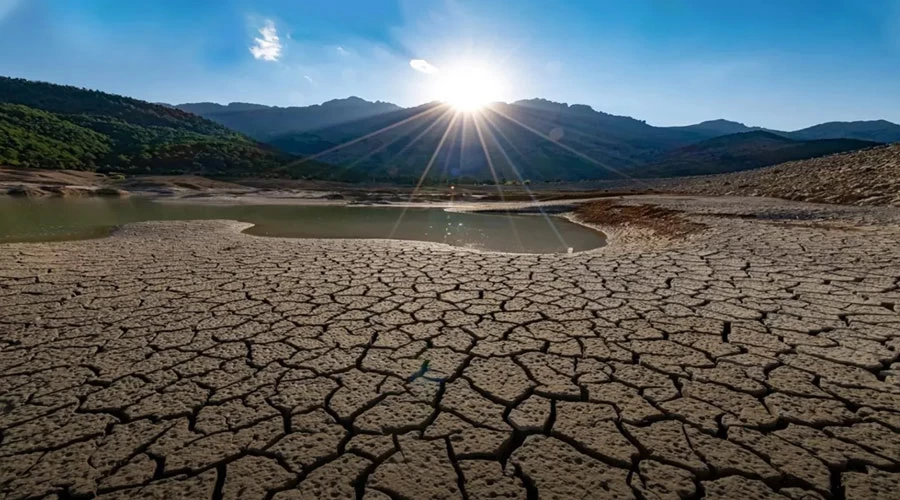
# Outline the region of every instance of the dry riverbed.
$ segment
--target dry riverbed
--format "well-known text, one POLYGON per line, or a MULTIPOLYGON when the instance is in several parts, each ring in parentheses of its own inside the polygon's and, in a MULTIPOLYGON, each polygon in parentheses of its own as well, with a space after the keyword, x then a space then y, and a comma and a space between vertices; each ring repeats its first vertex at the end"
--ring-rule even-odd
POLYGON ((128 225, 106 239, 0 246, 0 494, 12 499, 56 495, 62 498, 520 498, 888 498, 900 488, 900 209, 830 206, 761 199, 638 197, 576 213, 611 236, 607 248, 568 255, 516 255, 465 250, 434 244, 376 240, 304 240, 253 237, 239 232, 245 225, 229 221, 153 222, 128 225))

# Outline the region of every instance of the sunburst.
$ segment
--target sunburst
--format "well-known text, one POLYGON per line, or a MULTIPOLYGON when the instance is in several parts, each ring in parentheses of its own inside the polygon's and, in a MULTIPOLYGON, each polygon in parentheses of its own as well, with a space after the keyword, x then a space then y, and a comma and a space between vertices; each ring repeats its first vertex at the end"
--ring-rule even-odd
POLYGON ((474 63, 461 63, 440 72, 436 76, 436 94, 438 99, 450 105, 457 111, 470 113, 479 111, 487 105, 503 98, 505 87, 502 76, 497 72, 489 70, 489 66, 485 66, 474 63))

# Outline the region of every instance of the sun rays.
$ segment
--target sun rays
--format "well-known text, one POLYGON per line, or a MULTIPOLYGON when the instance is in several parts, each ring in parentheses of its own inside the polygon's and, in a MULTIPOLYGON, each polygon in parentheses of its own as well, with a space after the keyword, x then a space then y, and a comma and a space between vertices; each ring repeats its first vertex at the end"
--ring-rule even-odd
POLYGON ((480 110, 492 102, 501 101, 505 96, 507 87, 503 70, 498 65, 485 62, 481 62, 476 59, 463 59, 439 68, 423 59, 411 59, 410 66, 415 70, 428 76, 427 88, 430 96, 450 106, 458 112, 471 113, 480 110))
MULTIPOLYGON (((410 192, 404 207, 392 229, 391 235, 395 234, 402 223, 408 208, 422 192, 423 186, 437 178, 450 184, 472 171, 473 157, 466 155, 472 145, 483 154, 483 162, 500 199, 506 201, 504 186, 509 179, 522 188, 533 203, 539 200, 531 189, 516 160, 527 166, 529 160, 517 147, 508 134, 510 127, 517 128, 540 141, 546 141, 599 168, 621 177, 631 179, 627 174, 545 133, 515 117, 511 105, 501 103, 491 104, 483 101, 485 93, 468 93, 472 86, 458 88, 458 101, 431 105, 420 111, 366 134, 297 161, 295 165, 322 158, 326 161, 329 154, 372 139, 378 143, 360 154, 357 159, 332 168, 339 169, 359 168, 360 164, 373 156, 405 142, 401 148, 384 161, 401 166, 402 156, 423 141, 433 141, 440 132, 440 137, 424 165, 415 168, 420 170, 414 187, 410 192), (393 130, 396 136, 385 136, 386 140, 378 142, 378 137, 393 130), (445 168, 434 168, 441 158, 445 168)), ((548 215, 538 205, 538 213, 548 222, 564 252, 568 246, 548 215)), ((510 216, 510 224, 516 238, 521 238, 515 231, 514 219, 510 216)))

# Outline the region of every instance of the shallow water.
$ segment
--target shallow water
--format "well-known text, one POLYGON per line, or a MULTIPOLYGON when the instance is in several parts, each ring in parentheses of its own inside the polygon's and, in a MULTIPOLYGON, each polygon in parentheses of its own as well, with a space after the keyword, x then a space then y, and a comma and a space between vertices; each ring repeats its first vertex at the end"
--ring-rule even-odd
POLYGON ((53 241, 102 237, 118 226, 132 222, 155 220, 232 219, 256 224, 245 232, 252 235, 307 238, 387 238, 436 242, 477 249, 524 253, 549 253, 566 252, 570 247, 576 252, 604 246, 606 240, 602 234, 558 217, 533 215, 454 213, 435 208, 362 207, 278 205, 222 205, 158 202, 142 198, 51 198, 23 199, 0 196, 0 242, 27 241, 53 241))

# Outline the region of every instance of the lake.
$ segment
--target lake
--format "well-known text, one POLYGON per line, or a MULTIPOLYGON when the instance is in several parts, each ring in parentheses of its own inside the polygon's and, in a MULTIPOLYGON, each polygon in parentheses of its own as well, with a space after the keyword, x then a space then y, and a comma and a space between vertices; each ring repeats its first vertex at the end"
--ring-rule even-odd
POLYGON ((277 205, 217 205, 197 203, 159 202, 140 197, 120 198, 16 198, 0 196, 0 242, 54 241, 103 237, 118 226, 133 222, 159 220, 231 219, 256 224, 244 232, 252 235, 300 238, 364 238, 413 240, 444 243, 456 246, 485 250, 521 253, 565 253, 569 247, 576 252, 603 246, 606 242, 603 234, 559 217, 538 215, 483 214, 450 212, 437 208, 425 208, 277 205))

